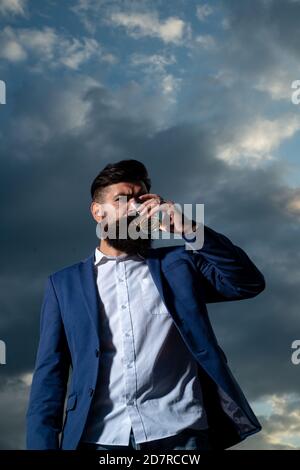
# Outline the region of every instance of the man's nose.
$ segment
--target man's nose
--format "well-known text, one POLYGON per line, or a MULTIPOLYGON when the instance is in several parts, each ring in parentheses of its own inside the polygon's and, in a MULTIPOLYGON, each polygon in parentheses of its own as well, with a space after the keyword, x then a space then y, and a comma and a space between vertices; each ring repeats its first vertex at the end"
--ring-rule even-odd
POLYGON ((140 204, 139 197, 133 197, 129 199, 128 204, 128 215, 135 215, 138 208, 140 204))

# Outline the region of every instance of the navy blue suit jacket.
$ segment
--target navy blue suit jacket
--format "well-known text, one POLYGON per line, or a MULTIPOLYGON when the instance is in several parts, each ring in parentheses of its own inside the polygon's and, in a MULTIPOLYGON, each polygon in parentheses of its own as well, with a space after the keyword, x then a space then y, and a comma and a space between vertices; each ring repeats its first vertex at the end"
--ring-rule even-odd
MULTIPOLYGON (((216 448, 225 449, 237 443, 262 428, 230 370, 224 353, 218 344, 209 319, 206 303, 247 299, 258 295, 265 287, 265 281, 262 274, 242 249, 235 245, 225 236, 205 225, 203 247, 198 250, 186 250, 184 245, 149 249, 146 260, 155 283, 165 304, 189 351, 197 361, 199 376, 202 384, 204 404, 206 408, 211 435, 216 448)), ((40 328, 40 338, 27 413, 27 449, 76 449, 85 425, 98 375, 102 373, 98 366, 101 349, 99 338, 99 298, 94 271, 94 252, 84 260, 56 272, 48 277, 41 311, 40 328), (66 397, 70 369, 72 370, 68 396, 66 397)))

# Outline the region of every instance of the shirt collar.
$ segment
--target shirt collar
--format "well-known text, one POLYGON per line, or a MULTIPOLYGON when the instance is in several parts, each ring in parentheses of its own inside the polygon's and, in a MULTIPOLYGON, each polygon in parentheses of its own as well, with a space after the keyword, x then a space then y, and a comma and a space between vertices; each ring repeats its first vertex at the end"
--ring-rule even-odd
POLYGON ((129 255, 125 253, 117 256, 107 255, 102 252, 97 246, 95 249, 95 251, 94 264, 97 265, 102 264, 110 260, 123 260, 127 259, 138 260, 140 261, 145 260, 145 257, 139 253, 133 255, 129 255))

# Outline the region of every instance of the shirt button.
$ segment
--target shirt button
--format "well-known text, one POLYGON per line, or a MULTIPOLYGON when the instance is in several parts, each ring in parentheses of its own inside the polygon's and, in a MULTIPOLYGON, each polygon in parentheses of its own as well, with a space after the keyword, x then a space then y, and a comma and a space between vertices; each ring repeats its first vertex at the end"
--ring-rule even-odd
POLYGON ((126 333, 125 334, 126 337, 130 337, 130 333, 128 332, 126 333))
POLYGON ((132 363, 128 363, 127 366, 127 368, 131 368, 133 364, 132 363))
POLYGON ((125 309, 126 307, 126 305, 122 305, 122 309, 125 309))
POLYGON ((92 396, 93 396, 94 392, 94 389, 93 388, 89 388, 89 395, 92 396))

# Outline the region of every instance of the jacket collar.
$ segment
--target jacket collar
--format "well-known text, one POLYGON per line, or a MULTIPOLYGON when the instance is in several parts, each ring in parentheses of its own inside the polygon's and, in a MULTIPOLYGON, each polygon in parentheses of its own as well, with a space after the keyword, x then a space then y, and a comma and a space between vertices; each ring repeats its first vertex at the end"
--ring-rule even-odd
POLYGON ((95 254, 94 260, 94 264, 97 265, 107 262, 109 260, 124 260, 129 259, 142 260, 140 261, 145 260, 145 256, 144 256, 139 253, 138 253, 134 255, 122 254, 118 256, 107 255, 101 251, 97 246, 95 249, 94 256, 95 254))

